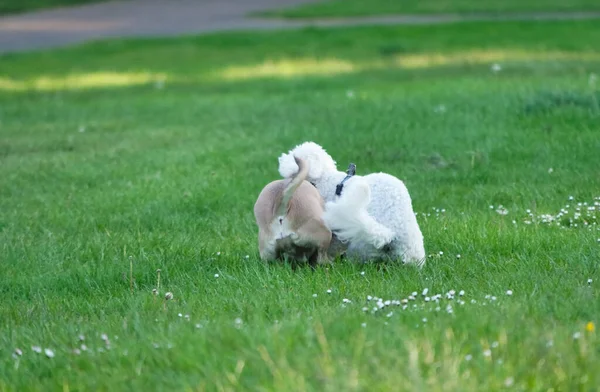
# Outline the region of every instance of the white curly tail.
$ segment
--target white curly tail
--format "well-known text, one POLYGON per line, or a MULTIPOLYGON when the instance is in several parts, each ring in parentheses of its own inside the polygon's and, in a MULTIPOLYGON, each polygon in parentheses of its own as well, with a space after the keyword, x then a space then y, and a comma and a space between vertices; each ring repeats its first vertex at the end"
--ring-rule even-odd
POLYGON ((342 242, 347 242, 373 245, 376 249, 380 249, 391 242, 394 238, 394 234, 390 229, 376 221, 367 211, 367 207, 370 201, 371 196, 369 184, 360 177, 354 177, 345 184, 342 194, 337 200, 326 203, 323 219, 325 223, 335 234, 342 242))

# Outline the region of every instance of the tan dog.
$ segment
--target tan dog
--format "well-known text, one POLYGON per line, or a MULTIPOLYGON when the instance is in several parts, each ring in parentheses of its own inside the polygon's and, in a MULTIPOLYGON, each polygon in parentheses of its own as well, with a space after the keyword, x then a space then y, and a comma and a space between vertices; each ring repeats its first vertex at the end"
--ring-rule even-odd
POLYGON ((259 231, 258 238, 260 255, 261 259, 267 261, 286 258, 295 261, 307 261, 312 265, 325 263, 330 260, 327 253, 332 237, 332 233, 323 222, 322 217, 324 210, 324 201, 319 192, 315 187, 305 180, 309 170, 308 164, 303 159, 295 158, 297 164, 299 168, 297 174, 288 180, 276 180, 265 186, 259 195, 254 207, 254 212, 259 231))

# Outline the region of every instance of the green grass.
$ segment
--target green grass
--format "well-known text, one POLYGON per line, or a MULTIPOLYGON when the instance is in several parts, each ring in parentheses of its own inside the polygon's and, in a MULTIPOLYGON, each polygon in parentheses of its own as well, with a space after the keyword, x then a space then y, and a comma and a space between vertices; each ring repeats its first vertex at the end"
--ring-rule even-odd
POLYGON ((389 27, 226 34, 171 40, 105 42, 45 53, 4 55, 0 62, 0 390, 342 390, 455 391, 532 390, 591 391, 600 388, 598 332, 586 331, 587 322, 600 322, 597 210, 585 212, 600 197, 598 91, 589 75, 600 70, 600 30, 593 22, 463 24, 419 27, 389 27), (315 270, 263 264, 258 257, 252 205, 263 185, 277 177, 277 156, 305 139, 321 143, 343 167, 354 161, 360 174, 384 170, 401 178, 409 188, 430 256, 422 271, 399 265, 356 265, 343 261, 315 270), (371 314, 368 295, 401 301, 415 291, 420 293, 414 307, 393 306, 371 314), (426 287, 431 295, 464 290, 464 297, 425 302, 420 292, 426 287), (568 208, 559 225, 540 223, 537 216, 557 213, 568 208), (32 345, 54 350, 53 359, 32 351, 32 345), (153 297, 157 269, 161 269, 160 296, 153 297), (71 353, 80 346, 79 335, 85 336, 86 351, 71 353), (587 202, 582 216, 576 216, 577 202, 587 202), (495 212, 500 204, 509 210, 507 216, 495 212), (169 290, 174 300, 162 299, 169 290))
POLYGON ((18 13, 62 6, 71 6, 83 4, 87 4, 102 1, 100 0, 0 0, 0 15, 4 15, 18 13))
POLYGON ((546 11, 587 11, 600 9, 600 2, 593 0, 579 0, 568 2, 557 0, 530 0, 526 1, 510 0, 487 0, 483 1, 471 0, 431 0, 427 1, 411 0, 373 0, 369 1, 357 0, 325 0, 291 8, 265 11, 263 15, 278 16, 294 18, 342 17, 355 16, 367 16, 391 14, 417 14, 456 13, 460 14, 479 13, 505 13, 546 11))

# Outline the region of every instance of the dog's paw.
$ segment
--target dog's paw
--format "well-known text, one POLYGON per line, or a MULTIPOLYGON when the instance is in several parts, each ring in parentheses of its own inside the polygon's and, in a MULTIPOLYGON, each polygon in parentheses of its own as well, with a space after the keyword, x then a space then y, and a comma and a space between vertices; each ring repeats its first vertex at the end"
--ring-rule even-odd
POLYGON ((381 232, 374 236, 373 241, 373 246, 377 249, 379 250, 390 244, 394 239, 395 238, 394 233, 390 230, 386 228, 382 228, 381 232))

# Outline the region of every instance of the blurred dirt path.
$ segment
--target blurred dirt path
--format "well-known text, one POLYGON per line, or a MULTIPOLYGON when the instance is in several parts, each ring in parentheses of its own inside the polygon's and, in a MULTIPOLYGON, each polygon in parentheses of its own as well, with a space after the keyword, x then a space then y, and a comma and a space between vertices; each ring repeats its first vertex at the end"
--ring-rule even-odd
POLYGON ((558 12, 521 13, 506 15, 479 14, 469 15, 409 15, 345 18, 297 20, 249 17, 248 13, 269 9, 290 7, 320 0, 122 0, 72 7, 58 8, 17 15, 0 17, 0 53, 56 48, 99 39, 122 37, 158 37, 195 34, 228 30, 241 30, 295 28, 310 26, 326 27, 355 25, 392 24, 434 24, 467 21, 522 20, 556 20, 600 18, 600 12, 576 12, 572 13, 558 12))

